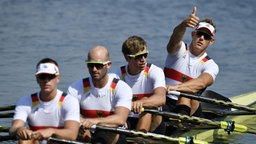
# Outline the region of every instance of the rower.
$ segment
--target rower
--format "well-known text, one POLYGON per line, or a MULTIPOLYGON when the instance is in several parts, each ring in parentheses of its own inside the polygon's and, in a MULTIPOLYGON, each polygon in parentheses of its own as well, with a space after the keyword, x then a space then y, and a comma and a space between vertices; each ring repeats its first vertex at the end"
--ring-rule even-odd
MULTIPOLYGON (((216 28, 211 18, 207 18, 199 22, 199 19, 196 15, 197 10, 195 6, 192 14, 186 18, 178 25, 174 29, 167 46, 167 52, 168 54, 165 63, 164 71, 166 80, 167 90, 172 92, 172 90, 200 95, 207 87, 213 84, 216 77, 219 71, 218 65, 208 56, 206 52, 207 48, 213 44, 215 39, 216 28), (187 26, 194 29, 191 34, 192 40, 189 45, 188 45, 182 40, 185 34, 187 26)), ((173 95, 167 95, 167 99, 166 103, 171 111, 188 115, 203 117, 203 116, 200 104, 197 100, 193 100, 188 98, 181 97, 177 97, 173 95)))

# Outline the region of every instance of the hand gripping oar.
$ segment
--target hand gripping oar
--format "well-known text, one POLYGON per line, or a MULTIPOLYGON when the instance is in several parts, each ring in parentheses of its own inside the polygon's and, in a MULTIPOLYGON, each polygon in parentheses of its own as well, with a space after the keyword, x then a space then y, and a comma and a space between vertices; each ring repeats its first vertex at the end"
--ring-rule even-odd
POLYGON ((12 106, 4 106, 0 107, 0 111, 4 111, 13 110, 15 109, 15 105, 10 105, 12 106))
POLYGON ((10 113, 0 113, 0 118, 12 118, 14 114, 13 112, 8 112, 10 113))
POLYGON ((228 107, 235 108, 241 110, 243 110, 255 113, 256 115, 256 108, 249 107, 242 105, 230 102, 226 102, 222 100, 211 99, 209 98, 198 96, 190 94, 180 92, 176 91, 169 91, 169 94, 176 95, 176 96, 180 96, 192 99, 198 100, 203 102, 212 103, 219 105, 225 106, 228 107))
POLYGON ((175 138, 159 134, 152 133, 148 132, 143 132, 131 130, 126 129, 122 128, 109 127, 97 125, 95 125, 90 128, 92 129, 99 129, 109 131, 116 133, 132 136, 137 137, 142 137, 150 139, 165 141, 174 142, 178 142, 180 144, 207 144, 209 143, 204 141, 198 140, 193 140, 193 138, 191 137, 183 137, 175 138))
POLYGON ((171 118, 174 118, 189 122, 198 124, 198 123, 216 127, 217 128, 224 129, 229 134, 234 131, 243 133, 247 133, 256 134, 256 129, 253 129, 243 125, 239 124, 235 124, 235 122, 233 121, 213 121, 208 119, 196 117, 195 116, 191 116, 180 114, 169 112, 160 111, 156 110, 143 108, 142 111, 142 112, 146 112, 155 114, 160 115, 171 118))
MULTIPOLYGON (((57 138, 51 137, 46 140, 48 141, 59 143, 72 144, 84 144, 84 143, 76 141, 69 140, 57 138)), ((0 141, 15 140, 17 140, 17 137, 15 136, 6 135, 4 136, 0 136, 0 141)), ((10 127, 8 127, 0 126, 0 132, 9 132, 10 127)))

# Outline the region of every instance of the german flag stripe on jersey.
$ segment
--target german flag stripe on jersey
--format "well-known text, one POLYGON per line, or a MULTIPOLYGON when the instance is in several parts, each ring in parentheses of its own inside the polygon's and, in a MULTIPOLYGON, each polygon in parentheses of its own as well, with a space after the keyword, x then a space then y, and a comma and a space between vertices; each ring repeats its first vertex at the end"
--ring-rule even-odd
POLYGON ((32 103, 32 108, 33 108, 37 105, 39 104, 39 100, 37 94, 38 93, 35 93, 31 95, 32 103))
POLYGON ((147 78, 148 76, 148 74, 151 64, 147 64, 146 68, 145 66, 144 74, 147 78))
POLYGON ((111 84, 110 89, 112 93, 113 95, 114 93, 114 91, 116 87, 118 80, 119 79, 114 78, 111 84))
MULTIPOLYGON (((144 70, 144 74, 147 78, 148 77, 148 73, 151 66, 151 64, 147 64, 147 65, 144 70)), ((121 69, 122 77, 122 79, 123 81, 126 75, 126 71, 125 66, 122 66, 121 69)))
POLYGON ((59 100, 58 104, 61 108, 62 106, 62 104, 66 95, 68 94, 64 93, 63 93, 59 100))
POLYGON ((124 80, 124 78, 126 75, 126 71, 125 66, 122 66, 121 69, 122 76, 122 80, 124 80))
MULTIPOLYGON (((37 94, 38 93, 35 93, 31 95, 32 103, 32 108, 33 108, 39 104, 39 100, 37 94)), ((68 94, 64 93, 63 93, 58 102, 58 104, 61 108, 62 106, 62 104, 66 95, 68 94)))
POLYGON ((207 56, 205 57, 201 60, 202 65, 203 64, 207 61, 211 59, 209 56, 207 56))
POLYGON ((83 79, 84 93, 88 92, 91 88, 90 86, 89 77, 88 77, 84 79, 83 79))

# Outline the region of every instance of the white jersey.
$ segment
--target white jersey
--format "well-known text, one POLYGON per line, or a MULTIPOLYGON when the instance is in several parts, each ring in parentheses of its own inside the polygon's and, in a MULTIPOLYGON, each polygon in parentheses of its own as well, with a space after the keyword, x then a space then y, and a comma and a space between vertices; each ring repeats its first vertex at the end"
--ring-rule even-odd
MULTIPOLYGON (((143 97, 150 97, 153 93, 154 89, 161 87, 166 88, 164 74, 162 69, 153 64, 147 64, 146 68, 138 74, 136 75, 130 75, 128 72, 128 68, 127 70, 128 65, 123 66, 112 72, 116 74, 117 74, 119 78, 123 79, 132 89, 133 93, 133 100, 141 99, 143 97)), ((131 112, 130 117, 138 117, 138 115, 135 115, 133 112, 132 114, 131 112)))
MULTIPOLYGON (((174 55, 169 53, 166 59, 164 71, 166 80, 166 85, 176 85, 186 81, 190 79, 192 79, 196 78, 203 73, 207 73, 211 75, 214 81, 219 71, 219 68, 217 64, 211 59, 207 56, 207 53, 204 53, 201 57, 197 57, 192 54, 191 54, 189 50, 184 42, 182 42, 182 45, 180 49, 174 55)), ((178 99, 177 98, 176 96, 169 96, 174 99, 178 99)))
MULTIPOLYGON (((14 119, 15 120, 19 119, 25 122, 27 121, 30 128, 34 131, 39 129, 50 128, 63 128, 64 126, 64 122, 68 120, 72 120, 75 121, 80 122, 80 112, 78 100, 69 95, 63 95, 63 91, 57 90, 57 94, 56 94, 55 98, 50 101, 46 102, 40 100, 39 93, 40 92, 27 96, 21 97, 17 103, 16 105, 14 119)), ((43 143, 45 142, 40 142, 43 143)))
POLYGON ((75 82, 68 88, 68 94, 69 94, 79 99, 81 110, 81 114, 85 116, 86 117, 94 118, 95 117, 104 117, 109 115, 113 113, 116 107, 121 106, 126 108, 130 110, 131 108, 132 95, 132 91, 130 87, 124 82, 121 80, 114 78, 114 76, 110 74, 108 74, 109 78, 108 83, 102 88, 98 88, 94 87, 91 77, 86 78, 75 82))

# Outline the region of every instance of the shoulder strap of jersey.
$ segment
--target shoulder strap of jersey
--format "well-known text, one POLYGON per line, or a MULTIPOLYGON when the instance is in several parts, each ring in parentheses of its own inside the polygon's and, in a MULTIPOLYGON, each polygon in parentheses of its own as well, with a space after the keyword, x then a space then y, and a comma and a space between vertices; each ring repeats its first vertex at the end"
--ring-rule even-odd
POLYGON ((201 64, 203 64, 209 60, 211 59, 208 55, 201 60, 201 64))
POLYGON ((147 66, 145 67, 144 74, 147 78, 148 77, 148 73, 150 68, 152 64, 151 63, 147 63, 147 66))
POLYGON ((39 100, 37 94, 38 93, 33 93, 32 95, 31 93, 32 104, 32 108, 33 108, 37 105, 39 104, 39 100))
POLYGON ((63 103, 65 96, 66 98, 67 93, 63 92, 62 95, 59 100, 58 103, 59 106, 62 107, 62 103, 63 103))
POLYGON ((124 80, 124 79, 126 75, 126 71, 125 66, 121 66, 123 67, 120 67, 122 75, 121 79, 124 80))
POLYGON ((120 79, 114 78, 110 86, 110 91, 111 89, 112 94, 114 94, 114 91, 119 80, 120 79))
POLYGON ((88 92, 91 88, 90 85, 89 77, 83 79, 84 93, 88 92))
MULTIPOLYGON (((32 108, 33 108, 39 104, 39 99, 37 95, 37 93, 33 93, 35 94, 31 94, 32 104, 32 108)), ((63 92, 62 95, 59 100, 58 103, 59 106, 62 107, 62 101, 63 103, 65 96, 68 94, 63 92)))

